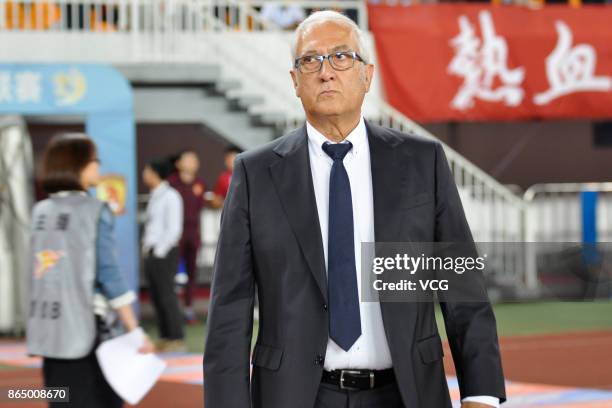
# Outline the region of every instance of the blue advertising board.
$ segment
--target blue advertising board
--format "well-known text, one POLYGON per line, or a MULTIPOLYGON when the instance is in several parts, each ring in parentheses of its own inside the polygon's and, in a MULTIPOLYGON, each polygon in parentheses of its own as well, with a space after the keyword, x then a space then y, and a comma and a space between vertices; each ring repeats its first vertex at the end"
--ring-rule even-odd
POLYGON ((96 191, 98 197, 108 202, 116 215, 115 230, 117 240, 119 264, 133 289, 138 289, 137 202, 136 158, 135 131, 131 85, 119 72, 108 66, 89 64, 12 64, 0 63, 0 114, 59 116, 84 116, 86 132, 96 143, 101 164, 102 180, 96 191))

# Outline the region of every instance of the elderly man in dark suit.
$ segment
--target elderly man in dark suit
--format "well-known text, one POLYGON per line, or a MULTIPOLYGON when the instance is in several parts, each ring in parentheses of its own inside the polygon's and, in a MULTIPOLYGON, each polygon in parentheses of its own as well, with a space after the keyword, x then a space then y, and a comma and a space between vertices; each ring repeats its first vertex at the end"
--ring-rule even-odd
MULTIPOLYGON (((446 408, 451 405, 442 362, 443 353, 432 302, 360 302, 361 242, 473 242, 441 145, 365 122, 360 111, 374 73, 359 28, 350 20, 333 10, 314 13, 297 28, 291 77, 308 119, 305 126, 265 146, 238 156, 224 209, 216 257, 204 363, 206 408, 339 408, 366 407, 446 408), (252 376, 250 372, 251 343, 255 290, 259 298, 259 333, 252 355, 252 376)), ((489 302, 441 301, 441 306, 455 363, 464 408, 497 406, 506 399, 494 316, 489 302)))

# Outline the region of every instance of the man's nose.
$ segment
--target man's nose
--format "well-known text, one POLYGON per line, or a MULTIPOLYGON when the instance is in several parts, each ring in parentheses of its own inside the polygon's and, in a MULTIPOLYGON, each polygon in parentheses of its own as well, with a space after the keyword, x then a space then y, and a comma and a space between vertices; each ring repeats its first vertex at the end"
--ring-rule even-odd
POLYGON ((336 72, 332 66, 330 61, 327 57, 323 62, 320 70, 319 71, 319 76, 323 81, 327 81, 331 80, 335 77, 336 73, 336 72))

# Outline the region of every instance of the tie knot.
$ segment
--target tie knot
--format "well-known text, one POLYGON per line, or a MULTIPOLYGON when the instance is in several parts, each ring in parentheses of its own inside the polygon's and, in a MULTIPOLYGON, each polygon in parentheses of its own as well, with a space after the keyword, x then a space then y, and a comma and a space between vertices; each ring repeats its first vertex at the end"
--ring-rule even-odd
POLYGON ((346 155, 352 148, 352 143, 350 142, 334 144, 327 142, 322 145, 322 148, 327 155, 331 157, 334 161, 338 160, 342 161, 346 155))

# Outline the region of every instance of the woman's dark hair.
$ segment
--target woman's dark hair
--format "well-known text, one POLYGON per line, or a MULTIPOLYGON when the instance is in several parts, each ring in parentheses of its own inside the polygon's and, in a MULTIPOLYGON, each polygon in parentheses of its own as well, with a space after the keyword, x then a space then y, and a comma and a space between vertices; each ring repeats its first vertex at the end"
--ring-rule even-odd
POLYGON ((40 182, 46 193, 51 194, 61 191, 78 190, 85 190, 81 184, 80 179, 81 172, 88 164, 97 159, 96 147, 94 143, 87 135, 80 133, 63 133, 55 135, 48 144, 45 150, 42 161, 40 182))

